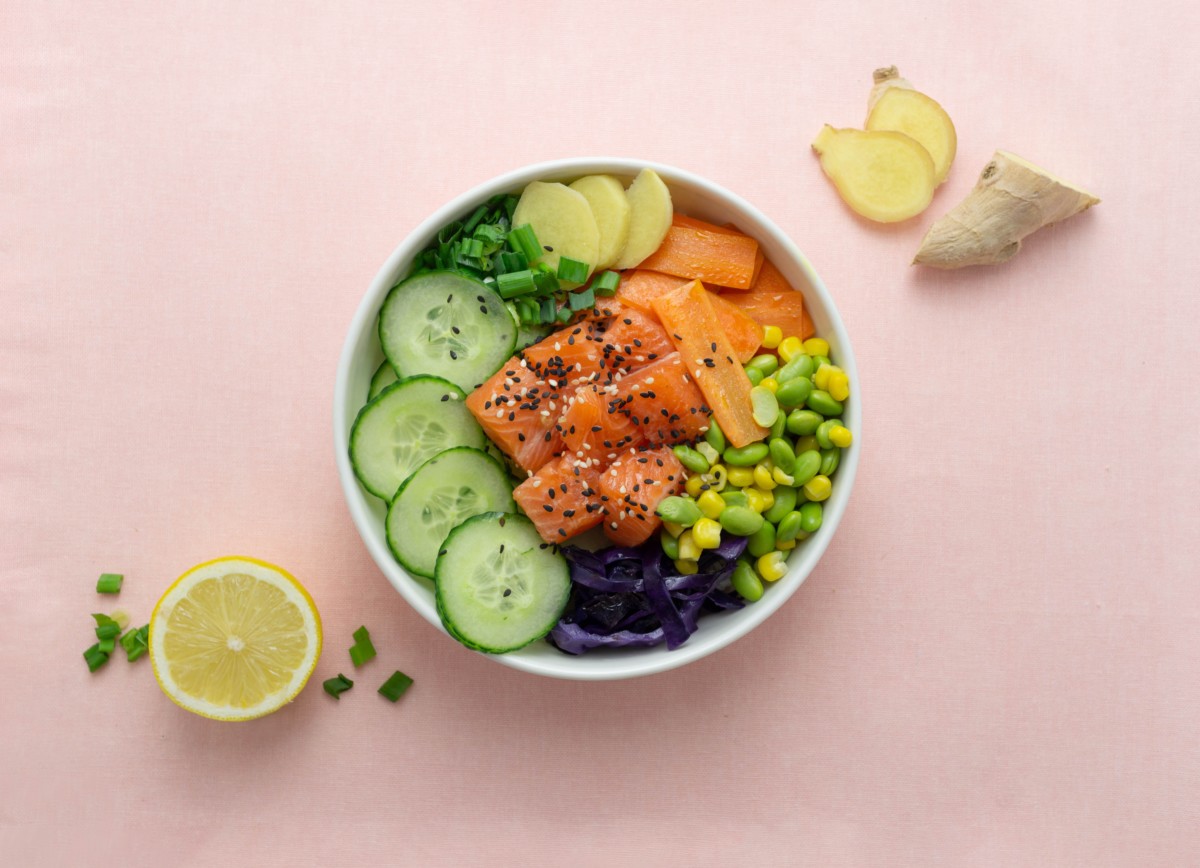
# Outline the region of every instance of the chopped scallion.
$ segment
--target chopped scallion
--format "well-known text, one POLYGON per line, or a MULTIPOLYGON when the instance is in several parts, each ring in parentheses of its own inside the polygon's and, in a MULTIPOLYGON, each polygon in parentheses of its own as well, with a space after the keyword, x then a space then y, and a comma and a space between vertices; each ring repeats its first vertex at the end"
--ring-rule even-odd
POLYGON ((148 652, 148 635, 149 623, 140 628, 129 630, 120 637, 119 643, 126 652, 128 661, 132 663, 148 652))
POLYGON ((538 268, 533 270, 533 279, 539 294, 548 295, 558 291, 559 287, 558 279, 553 271, 541 263, 538 268))
POLYGON ((539 259, 543 251, 530 224, 524 224, 511 230, 508 235, 508 242, 512 249, 523 254, 530 263, 535 262, 539 259))
POLYGON ((612 296, 616 291, 619 284, 620 277, 618 273, 614 271, 605 271, 593 279, 591 286, 597 296, 612 296))
POLYGON ((447 244, 453 242, 459 235, 463 228, 463 224, 457 220, 440 229, 437 236, 437 242, 447 244))
POLYGON ((502 298, 509 299, 534 292, 537 288, 535 281, 535 273, 527 269, 500 274, 497 279, 497 290, 502 298))
POLYGON ((462 226, 464 235, 470 235, 487 213, 488 209, 488 205, 479 205, 462 226))
POLYGON ((573 259, 564 256, 560 258, 557 270, 557 278, 562 281, 577 284, 581 284, 588 278, 589 264, 573 259))
POLYGON ((106 638, 101 638, 97 644, 98 649, 107 655, 112 653, 115 649, 116 641, 116 637, 108 637, 106 638))
POLYGON ((326 679, 323 683, 323 689, 336 700, 339 699, 341 694, 353 687, 354 682, 343 675, 339 673, 335 678, 326 679))
POLYGON ((546 298, 541 301, 539 312, 539 319, 542 324, 551 324, 557 322, 557 308, 553 298, 546 298))
POLYGON ((375 657, 377 653, 366 627, 361 625, 353 634, 355 644, 348 650, 354 666, 359 667, 375 657))
POLYGON ((123 582, 123 575, 112 573, 102 573, 98 580, 96 589, 97 593, 106 594, 116 594, 120 592, 123 582))
POLYGON ((97 639, 103 641, 115 638, 120 635, 122 628, 121 624, 116 620, 109 616, 101 613, 96 613, 92 615, 97 624, 95 631, 97 639))
POLYGON ((571 311, 578 311, 590 308, 595 304, 595 294, 592 288, 589 288, 569 294, 568 297, 568 303, 571 311))
POLYGON ((108 662, 109 654, 101 650, 99 643, 90 647, 82 653, 87 664, 89 671, 93 673, 99 668, 108 662))
POLYGON ((565 306, 557 310, 556 321, 563 324, 567 323, 572 317, 573 313, 569 307, 565 306))
POLYGON ((390 701, 394 703, 406 692, 413 683, 413 679, 398 670, 378 689, 378 692, 390 701))

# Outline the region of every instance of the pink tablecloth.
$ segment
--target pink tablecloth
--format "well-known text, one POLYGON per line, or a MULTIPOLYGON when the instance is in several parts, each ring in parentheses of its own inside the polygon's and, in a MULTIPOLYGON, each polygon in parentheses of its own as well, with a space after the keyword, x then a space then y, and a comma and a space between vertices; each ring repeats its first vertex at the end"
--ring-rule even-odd
POLYGON ((0 563, 6 645, 0 660, 0 861, 5 865, 957 865, 1200 865, 1200 502, 1199 201, 1195 192, 1197 11, 1183 3, 657 4, 642 1, 581 10, 573 4, 6 3, 0 17, 0 563), (859 354, 868 435, 852 508, 821 565, 784 609, 737 645, 685 669, 627 683, 569 684, 524 675, 456 647, 415 615, 373 567, 348 518, 334 470, 330 417, 336 358, 359 296, 394 245, 439 203, 494 174, 538 159, 585 154, 640 156, 697 171, 751 199, 798 241, 835 294, 859 354), (336 704, 314 683, 291 708, 251 725, 219 725, 182 713, 159 692, 148 665, 115 660, 93 677, 82 663, 100 570, 127 574, 120 604, 142 620, 168 582, 195 561, 248 552, 291 568, 317 598, 328 643, 315 680, 346 670, 350 631, 368 623, 381 653, 364 686, 401 667, 417 684, 397 707, 360 688, 336 704), (866 224, 842 207, 807 147, 822 123, 860 124, 872 68, 892 62, 943 102, 959 126, 959 161, 927 215, 892 229, 866 224), (924 229, 967 191, 995 147, 1012 149, 1096 191, 1105 201, 1089 214, 1034 238, 1009 266, 949 274, 907 266, 924 229))

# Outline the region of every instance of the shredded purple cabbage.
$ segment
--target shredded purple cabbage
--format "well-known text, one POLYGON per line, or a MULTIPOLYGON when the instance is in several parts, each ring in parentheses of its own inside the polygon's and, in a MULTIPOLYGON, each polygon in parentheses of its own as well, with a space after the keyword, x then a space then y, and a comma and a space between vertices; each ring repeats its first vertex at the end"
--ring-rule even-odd
POLYGON ((573 586, 572 601, 564 615, 550 633, 551 642, 566 653, 577 654, 599 647, 651 647, 665 642, 669 651, 679 647, 696 631, 701 612, 737 609, 745 604, 730 587, 729 580, 737 559, 746 549, 746 538, 726 537, 718 548, 703 554, 696 574, 679 574, 664 556, 656 537, 637 547, 612 547, 595 552, 572 546, 561 549, 570 564, 573 586))

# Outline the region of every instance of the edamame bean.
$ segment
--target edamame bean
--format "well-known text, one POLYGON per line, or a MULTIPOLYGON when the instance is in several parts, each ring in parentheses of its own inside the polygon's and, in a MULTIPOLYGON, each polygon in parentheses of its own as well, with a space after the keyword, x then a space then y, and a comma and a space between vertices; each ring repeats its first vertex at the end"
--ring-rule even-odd
POLYGON ((752 388, 750 392, 752 412, 752 417, 759 425, 769 428, 775 423, 780 413, 779 403, 774 392, 764 386, 760 385, 752 388))
POLYGON ((840 415, 843 411, 843 404, 835 400, 825 390, 815 389, 807 397, 806 404, 809 408, 827 417, 840 415))
POLYGON ((823 520, 823 508, 820 502, 807 502, 800 507, 799 512, 801 518, 800 529, 807 533, 812 533, 816 531, 821 527, 823 520))
POLYGON ((796 378, 809 378, 815 370, 811 356, 800 354, 795 356, 776 373, 776 380, 782 384, 796 378))
POLYGON ((773 439, 781 437, 786 433, 786 413, 780 412, 774 423, 770 428, 770 433, 769 438, 773 439))
POLYGON ((823 355, 815 355, 811 357, 813 362, 813 367, 814 373, 822 364, 831 365, 833 364, 830 357, 823 355))
POLYGON ((673 449, 674 454, 687 469, 695 473, 704 473, 708 471, 710 466, 708 460, 701 454, 686 444, 675 445, 673 449))
POLYGON ((818 443, 821 449, 828 449, 834 446, 829 436, 833 428, 841 425, 841 420, 837 419, 829 419, 822 423, 816 430, 815 435, 818 443))
POLYGON ((669 559, 674 560, 679 559, 679 545, 678 540, 665 530, 660 533, 660 541, 663 552, 669 559))
POLYGON ((776 538, 775 527, 768 521, 764 521, 758 530, 748 537, 747 552, 754 557, 759 557, 775 550, 776 538))
POLYGON ((703 512, 695 501, 678 496, 668 496, 659 503, 656 512, 666 521, 685 526, 691 526, 703 516, 703 512))
POLYGON ((797 435, 812 435, 824 420, 819 413, 806 409, 795 409, 788 415, 786 425, 788 432, 797 435))
POLYGON ((765 522, 763 517, 747 507, 741 506, 728 506, 721 514, 718 520, 724 529, 738 536, 750 536, 758 531, 765 522))
POLYGON ((781 384, 776 393, 776 398, 781 406, 788 409, 802 407, 813 389, 813 383, 807 378, 799 377, 781 384))
POLYGON ((744 560, 739 560, 736 565, 731 579, 734 590, 748 602, 754 602, 762 598, 763 592, 763 585, 751 564, 744 560))
POLYGON ((807 483, 819 473, 821 464, 821 454, 815 450, 807 450, 797 456, 794 466, 792 476, 797 487, 807 483))
POLYGON ((779 468, 786 474, 790 475, 794 466, 796 457, 792 447, 788 440, 783 437, 769 440, 769 453, 775 467, 779 468))
POLYGON ((744 467, 756 464, 768 455, 769 449, 766 443, 760 442, 755 442, 742 447, 728 447, 723 454, 724 462, 729 465, 744 467))
POLYGON ((747 376, 753 386, 759 385, 764 378, 764 375, 758 369, 748 368, 746 371, 747 376))
POLYGON ((743 491, 736 489, 729 489, 720 492, 720 495, 725 502, 727 506, 736 506, 749 507, 749 500, 747 496, 743 491))
POLYGON ((764 377, 772 375, 778 368, 779 362, 777 356, 771 353, 754 356, 750 361, 746 363, 745 368, 758 370, 764 377))
POLYGON ((795 442, 794 450, 797 455, 810 450, 819 450, 820 446, 815 436, 811 435, 798 437, 795 442))
POLYGON ((772 506, 763 513, 764 518, 770 523, 778 525, 786 515, 793 511, 798 500, 798 493, 796 488, 789 486, 780 486, 773 490, 774 500, 772 506))
POLYGON ((726 439, 715 418, 710 418, 708 429, 705 434, 705 439, 709 445, 719 453, 724 451, 727 446, 726 439))
POLYGON ((829 476, 835 472, 840 462, 841 449, 835 446, 829 449, 822 449, 820 453, 822 457, 820 472, 822 475, 829 476))
POLYGON ((801 512, 793 510, 785 515, 778 523, 776 534, 777 542, 788 542, 796 539, 802 529, 802 522, 803 518, 801 512))

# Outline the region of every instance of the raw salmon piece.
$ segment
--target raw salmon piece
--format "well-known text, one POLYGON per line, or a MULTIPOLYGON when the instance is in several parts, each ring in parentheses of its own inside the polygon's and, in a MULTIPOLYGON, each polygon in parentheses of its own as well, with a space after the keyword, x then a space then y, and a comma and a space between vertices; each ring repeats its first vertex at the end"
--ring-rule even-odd
POLYGON ((643 442, 643 435, 627 416, 620 412, 610 408, 614 402, 612 396, 594 385, 580 387, 567 402, 567 408, 559 420, 559 432, 566 449, 577 458, 590 458, 603 464, 611 460, 610 456, 643 442))
POLYGON ((632 450, 625 453, 600 473, 599 490, 604 512, 603 529, 606 536, 616 545, 633 546, 646 541, 661 526, 661 518, 655 513, 661 499, 676 493, 682 487, 685 477, 682 465, 668 447, 642 451, 632 450))
POLYGON ((613 391, 614 409, 627 415, 641 430, 649 443, 671 445, 694 440, 708 428, 710 411, 701 392, 688 372, 679 354, 675 352, 625 377, 609 388, 613 391))
POLYGON ((534 524, 543 540, 550 543, 563 543, 575 536, 598 525, 603 519, 603 511, 599 491, 599 469, 594 465, 587 466, 568 454, 546 464, 514 489, 513 498, 534 524))
POLYGON ((536 471, 564 448, 555 425, 562 410, 560 393, 539 380, 519 356, 511 359, 495 374, 468 396, 465 404, 478 421, 489 438, 495 443, 523 470, 536 471))

